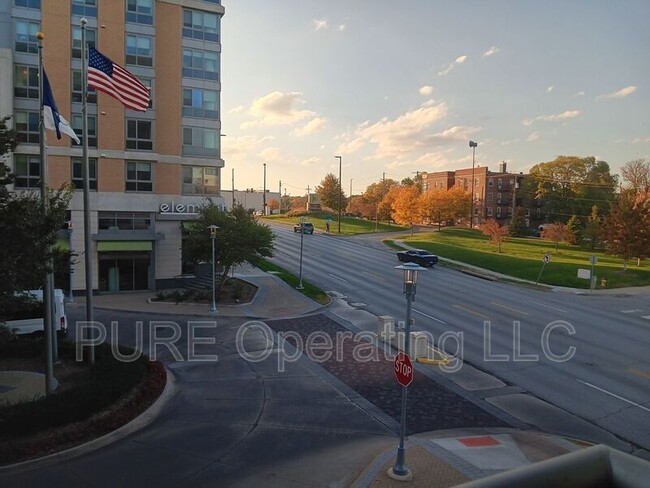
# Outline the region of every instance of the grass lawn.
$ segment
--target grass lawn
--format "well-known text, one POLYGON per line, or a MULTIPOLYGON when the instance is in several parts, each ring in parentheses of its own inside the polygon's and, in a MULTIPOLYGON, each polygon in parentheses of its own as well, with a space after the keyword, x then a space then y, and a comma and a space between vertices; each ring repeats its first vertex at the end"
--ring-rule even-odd
POLYGON ((650 264, 642 262, 640 267, 636 265, 636 260, 629 260, 627 271, 623 271, 623 260, 606 254, 601 250, 592 251, 588 249, 560 243, 556 252, 554 242, 532 238, 509 238, 502 245, 502 253, 498 253, 495 245, 489 242, 488 238, 476 230, 453 228, 448 228, 438 232, 424 233, 404 237, 404 242, 411 246, 429 250, 440 256, 519 278, 536 281, 542 267, 542 259, 545 253, 551 254, 551 261, 545 266, 539 282, 552 285, 579 288, 589 288, 589 280, 577 278, 578 268, 591 269, 590 258, 594 254, 598 259, 594 273, 598 278, 597 285, 600 289, 602 277, 607 280, 606 288, 650 285, 650 264))
MULTIPOLYGON (((350 235, 363 234, 376 232, 393 232, 404 231, 408 229, 407 227, 398 226, 394 224, 388 224, 380 222, 376 225, 375 221, 365 220, 352 217, 341 217, 341 235, 350 235)), ((306 221, 311 222, 317 230, 325 232, 326 228, 327 213, 314 213, 304 217, 306 221)), ((288 217, 285 215, 274 215, 261 218, 275 223, 294 225, 300 221, 300 217, 288 217)), ((332 220, 330 226, 330 234, 338 234, 338 214, 331 214, 332 220)))
MULTIPOLYGON (((283 268, 263 258, 258 258, 253 265, 267 272, 273 272, 288 284, 294 288, 298 286, 300 279, 283 268)), ((330 302, 330 298, 325 292, 313 285, 303 280, 303 289, 298 291, 320 304, 325 305, 330 302)))

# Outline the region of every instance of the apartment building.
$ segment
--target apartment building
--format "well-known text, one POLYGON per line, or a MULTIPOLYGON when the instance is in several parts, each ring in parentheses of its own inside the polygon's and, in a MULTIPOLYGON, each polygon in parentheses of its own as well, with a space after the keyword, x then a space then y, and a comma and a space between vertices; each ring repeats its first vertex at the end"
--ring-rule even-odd
MULTIPOLYGON (((69 120, 77 135, 88 140, 89 154, 91 236, 94 290, 109 292, 152 289, 168 286, 182 272, 183 222, 193 219, 207 198, 224 206, 220 191, 223 162, 220 149, 220 54, 221 50, 220 23, 225 11, 219 0, 12 0, 0 3, 0 116, 12 115, 20 142, 10 163, 16 176, 14 191, 38 190, 40 173, 38 113, 38 45, 36 33, 44 32, 43 62, 61 115, 69 120), (126 109, 116 100, 96 90, 88 90, 88 132, 82 133, 82 69, 81 18, 87 19, 87 42, 138 77, 151 91, 151 104, 145 113, 126 109)), ((82 148, 65 136, 59 141, 53 132, 47 131, 48 159, 48 185, 54 189, 71 182, 76 189, 70 205, 71 231, 67 233, 68 247, 79 256, 72 270, 72 290, 85 291, 84 262, 82 148)))

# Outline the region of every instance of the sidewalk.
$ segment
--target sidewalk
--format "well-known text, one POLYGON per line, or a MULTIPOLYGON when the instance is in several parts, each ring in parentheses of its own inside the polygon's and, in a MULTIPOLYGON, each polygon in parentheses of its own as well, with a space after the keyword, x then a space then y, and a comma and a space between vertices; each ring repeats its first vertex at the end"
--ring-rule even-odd
MULTIPOLYGON (((442 487, 453 486, 578 450, 586 444, 534 431, 511 428, 502 420, 428 378, 420 377, 417 371, 414 386, 409 395, 411 412, 408 427, 411 433, 407 439, 405 457, 413 478, 407 486, 419 487, 428 486, 442 487)), ((313 368, 321 368, 333 377, 334 387, 348 390, 369 413, 375 412, 381 421, 395 433, 394 439, 389 434, 380 444, 384 447, 377 451, 377 442, 367 444, 367 456, 359 455, 360 463, 347 479, 355 481, 347 486, 378 488, 404 486, 402 482, 390 479, 386 472, 394 465, 399 438, 397 434, 399 398, 394 382, 390 361, 357 363, 344 352, 346 357, 328 364, 314 364, 313 368), (336 380, 344 382, 336 387, 336 380)), ((253 269, 245 268, 234 275, 258 286, 259 290, 250 304, 219 306, 218 316, 270 319, 269 325, 278 332, 282 330, 298 330, 302 335, 317 330, 334 334, 341 329, 356 325, 353 320, 338 318, 332 313, 304 316, 324 308, 305 297, 275 276, 253 269)), ((212 315, 207 305, 149 303, 152 292, 97 296, 95 300, 95 307, 116 310, 181 315, 212 315)), ((313 479, 313 476, 328 476, 323 469, 330 461, 320 459, 318 466, 305 466, 297 473, 294 481, 316 486, 324 486, 335 480, 313 479)), ((16 389, 23 388, 27 396, 33 393, 30 389, 39 387, 43 382, 9 383, 8 379, 15 378, 11 372, 0 376, 0 404, 6 398, 10 387, 14 395, 16 389)))

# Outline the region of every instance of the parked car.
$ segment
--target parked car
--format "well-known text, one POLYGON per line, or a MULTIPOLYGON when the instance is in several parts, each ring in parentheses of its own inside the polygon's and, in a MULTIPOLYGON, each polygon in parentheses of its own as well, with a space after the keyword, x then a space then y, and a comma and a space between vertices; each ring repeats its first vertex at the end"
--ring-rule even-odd
POLYGON ((439 260, 438 256, 433 254, 428 251, 420 249, 413 249, 415 250, 399 251, 397 253, 397 257, 400 262, 413 262, 421 266, 426 267, 431 267, 436 264, 439 260))
POLYGON ((314 226, 312 223, 308 222, 303 222, 305 223, 298 223, 294 225, 294 232, 300 232, 301 226, 302 226, 304 235, 305 234, 313 234, 314 232, 314 226))

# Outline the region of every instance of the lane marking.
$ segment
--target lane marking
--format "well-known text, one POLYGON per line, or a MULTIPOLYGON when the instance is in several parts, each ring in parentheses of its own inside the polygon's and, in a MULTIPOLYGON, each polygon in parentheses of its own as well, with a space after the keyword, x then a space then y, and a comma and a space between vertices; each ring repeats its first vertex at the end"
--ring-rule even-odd
POLYGON ((501 304, 500 304, 496 302, 492 302, 490 303, 494 305, 500 307, 504 309, 518 313, 525 315, 529 315, 529 313, 501 304))
POLYGON ((565 310, 551 306, 538 302, 534 301, 530 301, 530 303, 532 303, 558 312, 567 313, 565 310))
POLYGON ((627 403, 642 409, 646 411, 650 412, 650 408, 644 406, 627 399, 604 389, 587 382, 577 379, 578 382, 614 397, 627 403))
POLYGON ((364 271, 361 273, 367 276, 376 280, 382 280, 383 278, 382 276, 372 273, 365 271, 364 271))
POLYGON ((330 276, 341 281, 345 283, 349 283, 349 281, 345 279, 330 273, 328 273, 329 275, 330 276))
POLYGON ((478 317, 483 318, 490 321, 490 317, 480 313, 473 310, 457 304, 453 304, 452 307, 463 310, 464 311, 472 315, 474 315, 478 317))
POLYGON ((627 370, 636 375, 650 379, 650 372, 648 371, 641 370, 636 368, 627 368, 629 369, 627 370))
POLYGON ((642 310, 640 309, 631 309, 629 310, 621 310, 620 313, 627 314, 642 312, 642 310))
POLYGON ((648 320, 650 320, 650 315, 645 315, 647 316, 641 316, 641 318, 648 320))
POLYGON ((415 309, 412 309, 413 312, 420 314, 428 318, 438 322, 446 325, 446 322, 435 317, 420 311, 415 309))

